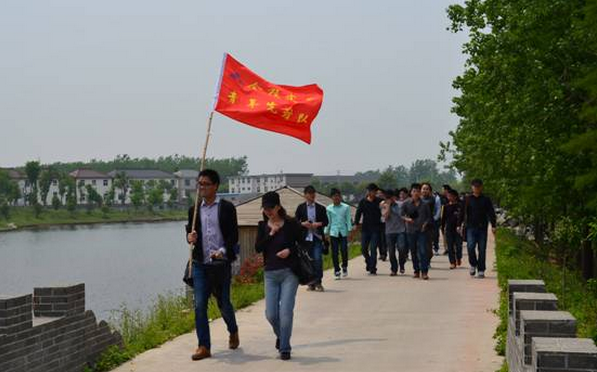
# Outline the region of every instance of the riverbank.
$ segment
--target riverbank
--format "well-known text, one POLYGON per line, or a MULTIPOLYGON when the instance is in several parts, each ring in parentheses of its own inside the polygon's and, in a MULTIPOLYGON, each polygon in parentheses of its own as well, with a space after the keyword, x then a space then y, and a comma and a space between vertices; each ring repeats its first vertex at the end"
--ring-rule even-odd
POLYGON ((90 211, 82 210, 77 210, 73 212, 61 209, 57 210, 51 209, 44 209, 38 217, 36 217, 33 208, 24 207, 10 209, 10 215, 8 219, 0 218, 0 232, 15 231, 25 229, 34 229, 60 226, 98 224, 134 222, 151 222, 174 221, 183 220, 187 218, 187 210, 164 210, 151 212, 145 209, 121 211, 111 209, 106 211, 95 209, 90 211))

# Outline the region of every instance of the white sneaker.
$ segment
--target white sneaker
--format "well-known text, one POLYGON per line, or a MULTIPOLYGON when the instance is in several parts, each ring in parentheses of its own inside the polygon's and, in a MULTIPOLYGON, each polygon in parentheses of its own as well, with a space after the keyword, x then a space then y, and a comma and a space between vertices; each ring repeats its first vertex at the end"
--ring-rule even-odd
POLYGON ((348 272, 347 271, 343 271, 342 276, 343 278, 347 278, 348 276, 348 272))
POLYGON ((339 280, 341 279, 340 274, 340 272, 336 272, 338 273, 335 273, 335 280, 339 280))
POLYGON ((484 272, 485 271, 479 271, 477 274, 477 278, 481 279, 485 277, 484 272))
POLYGON ((469 273, 471 277, 475 276, 476 271, 476 267, 472 266, 471 266, 469 270, 469 273))

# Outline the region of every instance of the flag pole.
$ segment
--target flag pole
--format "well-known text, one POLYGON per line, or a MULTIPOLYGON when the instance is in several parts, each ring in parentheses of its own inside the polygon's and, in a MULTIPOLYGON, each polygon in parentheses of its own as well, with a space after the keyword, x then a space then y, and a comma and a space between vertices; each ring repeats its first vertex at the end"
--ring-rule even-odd
MULTIPOLYGON (((204 171, 205 166, 207 150, 211 134, 212 121, 216 104, 218 99, 224 66, 227 54, 225 53, 222 61, 221 68, 210 113, 208 117, 206 137, 202 152, 199 172, 204 171)), ((191 231, 194 232, 197 220, 200 196, 200 188, 197 176, 196 183, 196 191, 193 216, 192 220, 191 231)), ((193 252, 195 245, 194 243, 189 243, 189 260, 188 265, 189 277, 192 278, 192 268, 193 252)))

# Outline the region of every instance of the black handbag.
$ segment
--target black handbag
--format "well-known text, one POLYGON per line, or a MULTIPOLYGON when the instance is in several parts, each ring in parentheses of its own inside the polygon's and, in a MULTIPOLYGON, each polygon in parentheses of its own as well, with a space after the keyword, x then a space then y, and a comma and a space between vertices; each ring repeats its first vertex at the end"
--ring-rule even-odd
POLYGON ((317 277, 314 265, 313 259, 309 255, 306 247, 299 244, 298 243, 296 247, 295 258, 295 263, 293 266, 293 270, 294 274, 298 277, 300 285, 307 285, 311 284, 317 280, 317 277))
POLYGON ((182 281, 190 287, 194 287, 193 276, 192 278, 191 273, 189 270, 189 263, 188 261, 185 265, 185 268, 183 277, 182 281))

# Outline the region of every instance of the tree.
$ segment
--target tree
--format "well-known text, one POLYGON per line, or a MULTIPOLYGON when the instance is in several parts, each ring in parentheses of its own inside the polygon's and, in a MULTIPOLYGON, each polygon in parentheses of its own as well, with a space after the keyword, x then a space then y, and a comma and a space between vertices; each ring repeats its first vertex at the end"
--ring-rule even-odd
POLYGON ((42 171, 39 180, 39 188, 41 200, 43 205, 46 206, 47 204, 47 197, 53 180, 58 178, 57 173, 50 167, 47 169, 42 171))
POLYGON ((31 204, 34 204, 37 200, 38 187, 37 184, 41 170, 40 162, 36 161, 28 161, 25 166, 25 171, 27 179, 29 186, 29 192, 28 199, 31 204), (34 194, 34 199, 30 196, 34 194))
POLYGON ((17 183, 10 179, 8 172, 0 170, 0 196, 4 201, 4 202, 8 204, 12 204, 16 203, 21 196, 21 194, 17 183))
POLYGON ((394 169, 392 166, 388 166, 381 174, 377 182, 379 187, 382 189, 392 189, 392 190, 398 187, 398 184, 396 174, 394 169))
POLYGON ((86 194, 87 194, 89 210, 96 206, 101 208, 103 201, 103 200, 101 196, 96 190, 93 186, 89 184, 85 186, 86 194))
POLYGON ((54 210, 58 210, 62 204, 61 201, 61 199, 57 196, 59 195, 53 195, 52 200, 51 199, 52 206, 54 210))
POLYGON ((171 208, 172 207, 174 203, 178 202, 178 189, 174 187, 172 187, 169 192, 169 197, 168 204, 171 208))
POLYGON ((131 202, 136 210, 144 203, 145 199, 145 195, 144 186, 142 181, 134 180, 132 181, 131 182, 131 202))
POLYGON ((113 186, 121 190, 121 191, 118 195, 119 200, 120 200, 122 205, 124 205, 126 201, 126 199, 130 184, 125 172, 121 171, 121 172, 116 173, 113 183, 113 186))
POLYGON ((148 208, 152 212, 155 206, 156 207, 162 204, 163 202, 164 189, 162 189, 160 185, 152 184, 152 185, 149 189, 147 194, 148 208))
POLYGON ((104 198, 104 204, 108 206, 112 206, 114 204, 116 192, 115 191, 115 187, 113 183, 112 185, 108 192, 105 193, 104 198))
POLYGON ((1 195, 0 196, 0 215, 2 215, 7 221, 10 217, 10 207, 6 199, 1 195))
POLYGON ((85 192, 84 194, 85 186, 85 181, 83 180, 79 180, 79 181, 77 184, 77 188, 79 199, 79 203, 81 203, 85 202, 85 192))
MULTIPOLYGON (((580 232, 588 232, 588 216, 597 211, 597 135, 595 131, 597 118, 597 0, 526 0, 514 2, 491 0, 471 0, 462 5, 451 5, 448 11, 452 31, 460 32, 466 29, 470 37, 463 49, 468 56, 463 74, 455 79, 453 86, 461 92, 454 100, 453 112, 460 117, 459 126, 450 134, 452 142, 442 144, 442 151, 452 156, 451 165, 467 178, 484 178, 487 191, 499 199, 509 213, 532 227, 537 244, 546 245, 545 235, 559 236, 557 245, 562 245, 562 239, 573 235, 562 233, 563 221, 572 221, 580 226, 580 232)), ((571 240, 568 244, 580 244, 571 240)))

